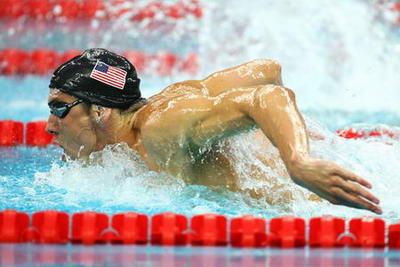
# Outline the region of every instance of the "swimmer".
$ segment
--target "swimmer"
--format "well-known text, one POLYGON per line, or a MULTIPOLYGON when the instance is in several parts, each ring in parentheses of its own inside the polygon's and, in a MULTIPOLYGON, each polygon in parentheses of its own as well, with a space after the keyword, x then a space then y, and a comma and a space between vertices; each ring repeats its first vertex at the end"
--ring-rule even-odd
MULTIPOLYGON (((86 159, 92 152, 102 150, 106 145, 124 142, 131 148, 136 151, 151 170, 168 173, 183 179, 187 182, 215 186, 222 185, 234 191, 239 189, 228 158, 221 155, 218 144, 227 137, 257 128, 264 138, 277 148, 287 170, 289 177, 296 183, 334 204, 369 210, 378 214, 382 213, 378 199, 368 191, 372 186, 368 181, 333 162, 311 157, 309 151, 309 139, 304 120, 297 107, 294 91, 282 85, 280 64, 272 60, 257 60, 214 73, 203 80, 192 80, 175 83, 147 99, 141 97, 140 82, 134 67, 128 60, 121 56, 104 49, 97 48, 86 50, 80 55, 64 63, 56 69, 50 81, 48 103, 50 109, 47 130, 71 159, 86 159)), ((261 161, 268 165, 268 159, 261 161)))

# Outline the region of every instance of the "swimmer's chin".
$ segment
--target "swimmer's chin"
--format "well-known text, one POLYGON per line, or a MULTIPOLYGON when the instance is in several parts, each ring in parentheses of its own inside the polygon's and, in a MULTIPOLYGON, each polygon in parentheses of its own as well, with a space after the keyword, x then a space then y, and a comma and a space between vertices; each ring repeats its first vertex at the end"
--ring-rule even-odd
POLYGON ((74 161, 78 159, 77 158, 69 155, 68 154, 64 152, 61 156, 61 160, 64 162, 74 161))
POLYGON ((61 160, 64 162, 77 162, 83 165, 83 166, 95 164, 101 161, 101 154, 94 152, 98 152, 99 151, 94 151, 88 154, 78 153, 68 153, 64 148, 64 152, 61 156, 61 160))
POLYGON ((93 164, 95 162, 88 157, 84 157, 74 158, 67 156, 69 155, 63 154, 61 157, 61 159, 62 161, 67 163, 69 162, 73 162, 77 163, 81 166, 88 166, 93 164))
POLYGON ((79 155, 79 156, 75 154, 71 154, 66 152, 64 148, 64 151, 62 155, 61 156, 61 160, 64 162, 75 161, 79 161, 83 163, 87 163, 89 159, 89 156, 83 155, 79 155))

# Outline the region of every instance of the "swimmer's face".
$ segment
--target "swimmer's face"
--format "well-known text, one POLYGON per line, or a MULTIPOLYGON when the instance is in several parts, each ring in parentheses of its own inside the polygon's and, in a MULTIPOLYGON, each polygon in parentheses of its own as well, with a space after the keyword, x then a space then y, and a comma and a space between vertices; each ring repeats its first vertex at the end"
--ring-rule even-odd
MULTIPOLYGON (((64 153, 72 159, 83 158, 87 158, 91 152, 96 151, 97 139, 95 124, 90 114, 90 110, 87 104, 81 103, 71 108, 68 114, 64 118, 60 118, 52 114, 48 117, 47 131, 55 137, 55 141, 64 149, 64 153)), ((56 89, 51 89, 48 98, 48 103, 55 101, 63 103, 72 103, 78 99, 62 92, 56 89)))

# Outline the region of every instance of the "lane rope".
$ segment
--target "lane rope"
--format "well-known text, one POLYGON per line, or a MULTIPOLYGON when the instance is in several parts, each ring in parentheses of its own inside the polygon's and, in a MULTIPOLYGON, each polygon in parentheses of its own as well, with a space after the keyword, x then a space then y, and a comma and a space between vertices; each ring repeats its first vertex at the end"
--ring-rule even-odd
POLYGON ((27 19, 43 21, 58 21, 62 22, 74 20, 89 21, 94 19, 103 20, 112 20, 123 16, 128 18, 130 21, 139 22, 156 19, 165 20, 165 19, 176 20, 187 18, 201 19, 203 15, 203 10, 199 1, 195 0, 178 1, 174 3, 166 3, 162 1, 155 1, 139 3, 135 1, 121 0, 113 0, 109 1, 103 0, 87 0, 83 1, 71 0, 0 0, 0 20, 9 20, 13 21, 21 19, 27 19))
MULTIPOLYGON (((36 146, 44 147, 53 143, 53 136, 46 132, 47 121, 32 121, 24 124, 23 122, 12 120, 0 120, 0 146, 15 146, 19 145, 36 146)), ((400 131, 398 130, 380 127, 367 130, 363 129, 349 128, 335 131, 338 136, 348 139, 377 139, 386 142, 389 140, 393 140, 400 141, 400 131)))
POLYGON ((98 212, 88 211, 70 214, 56 210, 38 211, 31 214, 14 210, 2 210, 0 214, 0 243, 75 244, 91 245, 96 244, 147 244, 167 246, 211 246, 256 247, 261 248, 272 247, 276 248, 315 247, 326 248, 341 247, 364 248, 379 248, 388 247, 392 249, 400 249, 400 223, 392 224, 387 227, 384 219, 367 217, 346 219, 332 216, 315 217, 308 220, 293 216, 286 216, 268 219, 248 215, 232 218, 218 214, 206 214, 196 215, 191 217, 171 212, 160 213, 152 216, 133 212, 118 213, 113 215, 98 212))
MULTIPOLYGON (((60 52, 52 49, 40 48, 30 51, 14 48, 0 50, 0 75, 10 76, 13 75, 41 75, 39 76, 49 75, 57 66, 81 53, 79 50, 71 50, 60 52)), ((161 51, 154 54, 149 54, 138 51, 126 51, 121 53, 125 57, 134 64, 137 70, 140 75, 150 75, 169 76, 178 73, 184 73, 192 75, 196 74, 199 68, 198 58, 196 53, 189 53, 184 56, 178 55, 174 53, 166 51, 161 51)))

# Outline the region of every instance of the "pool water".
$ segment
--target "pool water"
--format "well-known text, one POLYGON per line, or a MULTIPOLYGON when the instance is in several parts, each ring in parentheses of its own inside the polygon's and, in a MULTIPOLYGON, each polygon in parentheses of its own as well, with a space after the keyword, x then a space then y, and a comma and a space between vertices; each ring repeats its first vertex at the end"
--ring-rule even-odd
MULTIPOLYGON (((207 212, 215 212, 230 215, 252 214, 270 217, 286 214, 292 214, 308 217, 330 214, 347 217, 352 217, 372 214, 368 212, 332 205, 326 202, 312 203, 305 200, 306 191, 280 175, 284 169, 282 161, 278 161, 278 168, 274 170, 258 165, 255 152, 274 157, 278 156, 276 150, 265 151, 252 141, 251 134, 244 134, 227 140, 235 149, 229 152, 236 162, 237 171, 242 173, 243 186, 251 189, 269 185, 253 179, 246 169, 255 166, 266 175, 276 177, 294 196, 294 200, 289 203, 268 204, 264 201, 257 201, 245 194, 231 192, 223 188, 212 189, 198 185, 185 185, 182 181, 168 175, 155 173, 148 170, 137 154, 122 144, 110 147, 95 155, 101 158, 103 163, 84 166, 77 162, 63 162, 59 159, 62 152, 58 147, 38 148, 21 147, 11 148, 0 148, 0 176, 1 188, 0 209, 11 208, 29 212, 46 209, 54 209, 71 212, 90 210, 112 213, 124 211, 135 211, 152 214, 168 210, 189 215, 207 212)), ((305 109, 304 111, 309 129, 324 136, 326 140, 315 140, 311 142, 312 153, 316 156, 333 160, 370 180, 374 186, 373 192, 381 199, 384 212, 383 217, 391 221, 396 221, 399 217, 397 204, 400 200, 397 192, 400 188, 398 181, 400 172, 399 165, 399 142, 395 140, 346 140, 335 135, 333 130, 356 125, 366 128, 379 124, 395 131, 399 120, 399 114, 391 111, 377 112, 373 111, 319 110, 305 109)), ((46 103, 48 78, 29 76, 22 79, 11 77, 0 77, 5 97, 2 101, 3 106, 0 119, 11 118, 25 122, 42 119, 48 117, 48 109, 46 103), (20 99, 26 89, 30 91, 30 97, 20 99)), ((159 79, 144 83, 144 94, 148 96, 156 90, 151 88, 162 88, 171 81, 159 79)), ((270 192, 278 199, 280 192, 270 192)))
MULTIPOLYGON (((386 139, 346 140, 335 135, 335 130, 352 126, 365 128, 382 127, 395 131, 400 131, 399 77, 400 61, 399 31, 377 6, 378 1, 282 0, 253 1, 249 3, 222 0, 204 3, 205 14, 202 21, 177 22, 174 30, 152 34, 138 35, 143 25, 136 26, 122 19, 102 31, 91 32, 90 39, 78 25, 70 26, 70 31, 57 33, 58 27, 49 29, 44 38, 37 40, 35 34, 21 34, 20 29, 0 31, 0 48, 13 47, 28 49, 47 47, 62 50, 73 48, 104 47, 117 51, 139 49, 151 53, 163 48, 178 53, 197 52, 201 68, 196 76, 178 73, 170 77, 142 76, 142 90, 145 97, 156 93, 169 84, 186 79, 199 79, 217 70, 258 58, 275 58, 282 64, 284 84, 296 92, 299 108, 305 116, 308 129, 323 136, 324 140, 310 140, 312 155, 337 162, 369 180, 373 185, 373 193, 381 199, 382 217, 387 223, 398 222, 400 215, 400 141, 386 139), (74 47, 68 47, 63 41, 67 35, 74 47), (119 38, 112 38, 117 30, 119 38)), ((134 211, 152 214, 167 211, 190 215, 212 212, 233 216, 251 214, 268 218, 289 214, 308 218, 328 214, 349 218, 374 215, 369 212, 333 205, 325 201, 313 202, 307 201, 308 192, 281 175, 285 171, 282 161, 276 160, 277 169, 267 168, 259 164, 256 155, 260 153, 272 158, 277 158, 277 150, 263 148, 253 140, 250 132, 221 142, 221 147, 227 144, 235 149, 228 151, 235 160, 235 169, 241 176, 243 188, 254 189, 268 187, 269 183, 253 179, 248 170, 252 167, 262 174, 276 179, 293 197, 292 201, 272 204, 221 188, 210 188, 198 185, 189 185, 170 175, 150 171, 135 153, 123 144, 107 147, 104 151, 93 154, 97 161, 88 167, 76 162, 63 162, 59 159, 62 152, 58 147, 36 148, 20 147, 0 148, 0 209, 15 209, 28 212, 51 209, 70 212, 92 210, 112 214, 124 211, 134 211)), ((131 262, 134 258, 139 266, 158 266, 161 262, 170 265, 221 266, 310 265, 339 266, 400 266, 399 254, 385 250, 313 250, 309 249, 289 250, 240 250, 229 248, 157 248, 130 246, 58 246, 0 245, 0 264, 36 265, 61 263, 91 265, 107 265, 131 262)), ((47 98, 49 77, 28 76, 0 76, 0 120, 9 119, 24 121, 46 120, 48 115, 47 98)), ((278 200, 281 192, 271 192, 270 196, 278 200)))

